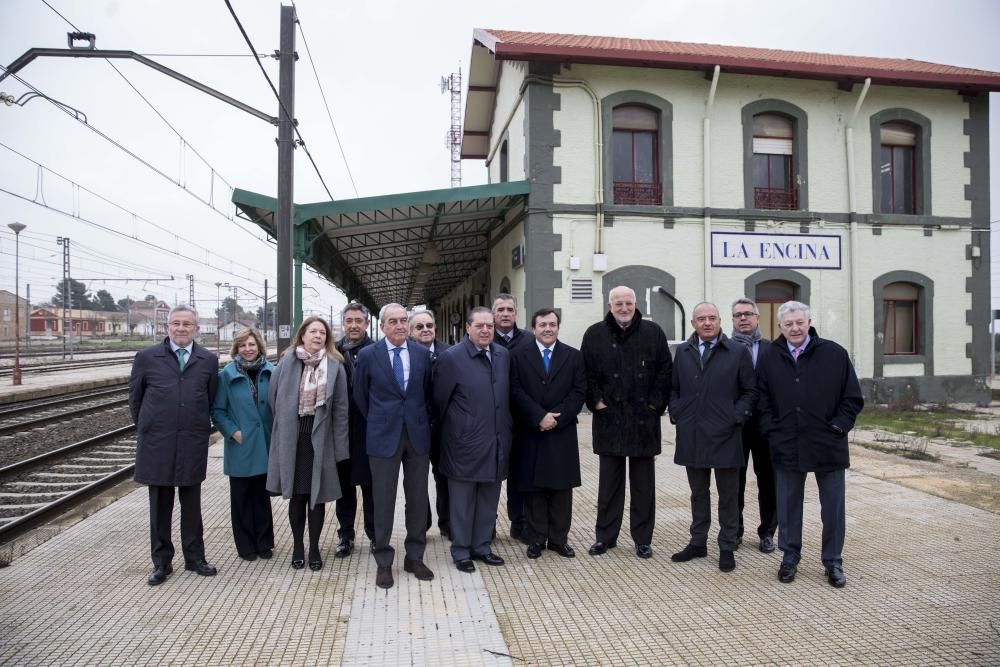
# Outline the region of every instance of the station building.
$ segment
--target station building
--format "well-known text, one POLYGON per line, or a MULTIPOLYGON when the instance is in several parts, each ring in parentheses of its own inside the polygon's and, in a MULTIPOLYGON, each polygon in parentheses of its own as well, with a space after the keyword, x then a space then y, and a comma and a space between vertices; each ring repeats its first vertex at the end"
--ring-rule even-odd
MULTIPOLYGON (((990 315, 988 92, 1000 90, 1000 74, 916 61, 645 40, 492 30, 474 30, 462 138, 462 158, 486 161, 491 185, 297 206, 294 220, 305 260, 370 308, 391 301, 434 308, 447 338, 458 339, 467 307, 490 304, 493 293, 508 292, 519 298, 519 326, 526 327, 534 309, 554 305, 562 314, 561 339, 578 346, 586 328, 606 314, 609 289, 620 284, 634 288, 642 315, 660 324, 673 342, 690 335, 691 309, 702 300, 718 303, 728 332, 730 302, 745 295, 760 303, 765 336, 777 336, 776 308, 789 298, 810 303, 818 333, 848 348, 869 399, 885 402, 905 396, 924 401, 989 401, 990 315)), ((274 200, 238 190, 233 199, 250 219, 273 233, 274 200)))

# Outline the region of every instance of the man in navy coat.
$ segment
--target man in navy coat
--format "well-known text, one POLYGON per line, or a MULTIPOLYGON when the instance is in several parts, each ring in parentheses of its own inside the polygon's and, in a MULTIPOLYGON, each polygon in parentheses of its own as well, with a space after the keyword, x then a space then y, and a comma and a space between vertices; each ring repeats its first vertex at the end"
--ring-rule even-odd
POLYGON ((201 484, 206 478, 209 438, 211 431, 210 411, 218 381, 218 357, 193 341, 198 329, 198 315, 192 306, 177 305, 168 314, 168 336, 163 342, 137 352, 129 381, 129 404, 137 435, 135 482, 149 486, 151 554, 154 568, 147 581, 150 586, 161 585, 172 572, 172 561, 175 551, 170 537, 175 486, 182 506, 180 526, 185 568, 203 576, 215 576, 216 568, 208 564, 205 559, 200 497, 201 484))
POLYGON ((786 584, 794 580, 801 555, 804 486, 807 473, 813 472, 818 486, 822 527, 821 557, 830 585, 840 588, 846 585, 842 556, 846 530, 845 471, 850 466, 848 436, 864 403, 856 372, 845 349, 832 341, 820 338, 812 326, 809 305, 790 300, 779 307, 778 317, 781 334, 758 359, 757 379, 760 396, 761 431, 768 440, 776 475, 779 546, 784 555, 777 579, 786 584))
POLYGON ((375 546, 373 554, 377 564, 376 586, 389 589, 394 584, 392 572, 394 550, 391 543, 400 465, 404 473, 405 514, 406 528, 404 570, 423 580, 433 580, 434 574, 423 562, 426 539, 430 437, 429 405, 431 374, 430 354, 425 347, 411 343, 407 337, 407 314, 403 305, 392 303, 383 307, 380 314, 380 327, 385 337, 375 344, 367 347, 358 355, 353 388, 355 402, 367 425, 366 444, 371 469, 374 504, 375 546))
POLYGON ((582 354, 558 340, 560 317, 553 308, 542 308, 535 312, 531 324, 535 343, 522 346, 511 353, 511 399, 515 410, 516 446, 517 454, 512 465, 516 470, 517 490, 523 493, 526 518, 527 557, 539 558, 546 547, 564 557, 571 558, 576 554, 568 542, 572 511, 572 489, 581 484, 577 426, 577 418, 585 399, 586 381, 582 354))
POLYGON ((474 559, 489 565, 503 565, 505 561, 490 550, 502 480, 507 477, 511 447, 511 419, 509 405, 509 353, 493 341, 494 329, 493 315, 486 306, 471 309, 466 319, 466 338, 439 356, 434 368, 433 404, 441 426, 441 470, 449 479, 452 543, 451 552, 458 571, 475 572, 474 559))

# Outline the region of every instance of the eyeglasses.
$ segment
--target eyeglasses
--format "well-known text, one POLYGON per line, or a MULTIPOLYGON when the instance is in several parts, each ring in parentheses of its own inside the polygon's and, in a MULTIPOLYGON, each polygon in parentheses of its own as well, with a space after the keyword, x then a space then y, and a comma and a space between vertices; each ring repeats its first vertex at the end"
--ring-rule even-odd
POLYGON ((731 316, 735 319, 750 318, 757 314, 751 311, 744 311, 742 312, 734 312, 731 316))
POLYGON ((417 331, 421 331, 425 329, 432 330, 436 327, 433 323, 422 324, 424 323, 417 323, 412 327, 417 331))

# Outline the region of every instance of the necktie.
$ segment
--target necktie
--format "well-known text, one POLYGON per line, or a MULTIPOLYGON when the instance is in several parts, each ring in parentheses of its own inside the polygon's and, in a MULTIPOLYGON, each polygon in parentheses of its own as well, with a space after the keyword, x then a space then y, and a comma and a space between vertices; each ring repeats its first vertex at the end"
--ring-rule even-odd
POLYGON ((547 348, 543 350, 543 364, 545 372, 548 373, 550 369, 550 357, 551 351, 547 348))
POLYGON ((185 366, 185 359, 187 354, 187 350, 183 348, 178 348, 177 352, 179 367, 182 371, 185 366))
POLYGON ((703 346, 701 357, 701 364, 703 368, 710 354, 711 350, 711 343, 705 342, 703 346))
POLYGON ((401 391, 405 391, 405 384, 403 363, 401 357, 401 347, 397 347, 393 349, 394 354, 393 361, 393 372, 401 391))
POLYGON ((492 363, 489 355, 487 350, 483 349, 481 353, 483 357, 491 367, 492 363))
POLYGON ((792 353, 793 359, 794 362, 797 363, 797 359, 801 352, 801 348, 795 348, 792 353))

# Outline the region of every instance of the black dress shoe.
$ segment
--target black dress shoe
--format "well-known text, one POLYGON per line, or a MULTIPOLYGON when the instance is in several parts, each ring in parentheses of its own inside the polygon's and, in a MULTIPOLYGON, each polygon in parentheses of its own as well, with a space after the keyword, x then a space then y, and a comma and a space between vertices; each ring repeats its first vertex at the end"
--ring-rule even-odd
POLYGON ((239 554, 239 557, 244 560, 249 561, 251 562, 256 560, 258 556, 255 552, 250 554, 239 554))
POLYGON ((735 569, 736 565, 733 551, 725 550, 720 551, 719 565, 719 569, 724 572, 729 572, 735 569))
POLYGON ((377 568, 376 583, 377 587, 385 589, 393 587, 394 583, 391 566, 380 566, 377 568))
POLYGON ((324 564, 322 559, 318 557, 314 558, 310 558, 309 566, 312 571, 316 571, 321 570, 324 564))
POLYGON ((344 538, 340 541, 335 550, 335 558, 344 558, 348 556, 352 553, 354 544, 352 540, 344 538))
POLYGON ((588 549, 588 553, 593 556, 601 555, 605 553, 610 549, 616 547, 616 542, 607 542, 597 541, 588 549))
POLYGON ((173 571, 172 565, 168 564, 163 566, 157 566, 148 577, 147 582, 149 586, 154 586, 162 584, 173 571))
POLYGON ((842 588, 846 585, 847 581, 841 565, 833 565, 825 569, 830 585, 836 588, 842 588))
POLYGON ((459 571, 467 573, 475 572, 476 568, 475 565, 471 559, 462 559, 455 562, 456 567, 459 571))
POLYGON ((653 551, 650 545, 646 544, 636 545, 636 557, 643 559, 648 559, 652 557, 653 551))
POLYGON ((674 562, 687 562, 695 558, 707 557, 707 546, 695 546, 689 543, 683 550, 672 555, 670 559, 674 562))
POLYGON ((479 560, 485 564, 493 566, 501 566, 505 564, 504 559, 492 552, 489 552, 485 554, 473 554, 472 558, 475 560, 479 560))
POLYGON ((425 581, 429 581, 434 579, 434 574, 421 559, 415 559, 413 560, 404 558, 404 571, 413 574, 418 580, 425 581))
POLYGON ((794 581, 797 570, 797 564, 782 563, 779 569, 778 578, 782 583, 790 583, 794 581))
POLYGON ((548 549, 554 551, 564 558, 575 558, 575 550, 567 544, 556 544, 548 543, 548 549))
POLYGON ((196 572, 199 576, 215 576, 218 570, 203 559, 192 563, 185 563, 185 570, 196 572))
POLYGON ((263 549, 258 552, 258 556, 262 559, 268 560, 273 557, 273 553, 272 549, 263 549))
POLYGON ((528 546, 526 554, 529 559, 536 559, 540 557, 545 547, 544 543, 535 543, 528 546))
POLYGON ((305 563, 304 558, 300 558, 296 559, 294 557, 291 562, 291 567, 294 569, 302 569, 305 563))
POLYGON ((764 553, 771 553, 775 551, 775 546, 772 536, 765 536, 761 538, 760 543, 759 550, 764 553))

